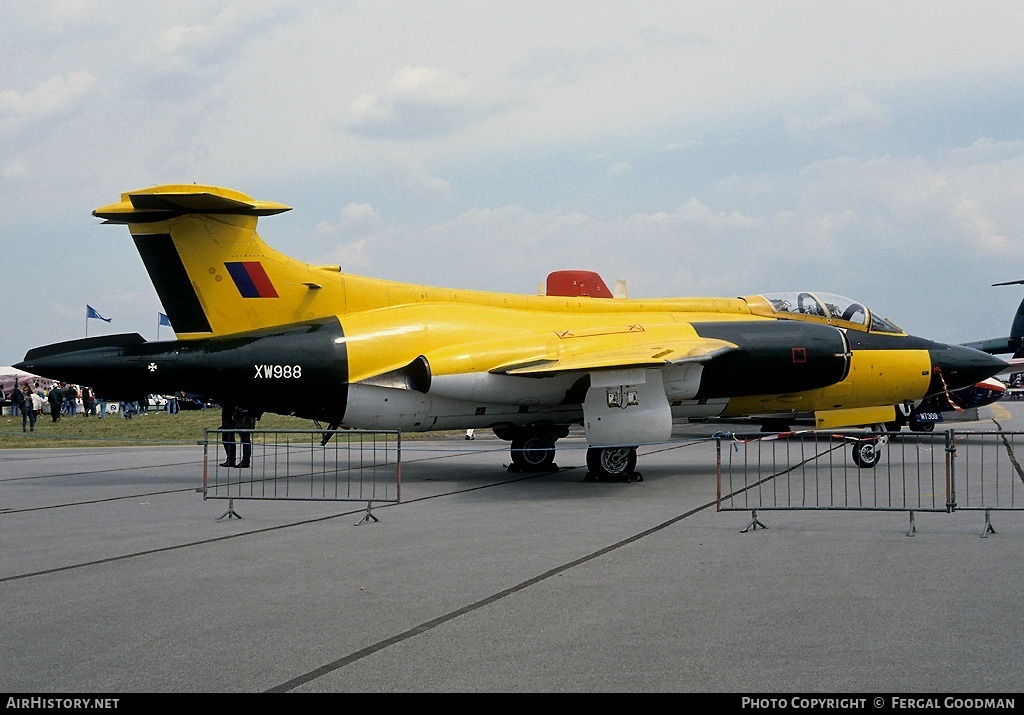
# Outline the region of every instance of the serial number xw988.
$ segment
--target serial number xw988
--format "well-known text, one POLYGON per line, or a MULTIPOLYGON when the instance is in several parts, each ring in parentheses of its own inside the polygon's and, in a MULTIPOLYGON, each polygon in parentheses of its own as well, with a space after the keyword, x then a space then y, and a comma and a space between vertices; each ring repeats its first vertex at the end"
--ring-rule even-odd
POLYGON ((254 365, 255 369, 254 379, 294 379, 301 378, 302 374, 302 365, 294 365, 266 364, 260 365, 254 365))

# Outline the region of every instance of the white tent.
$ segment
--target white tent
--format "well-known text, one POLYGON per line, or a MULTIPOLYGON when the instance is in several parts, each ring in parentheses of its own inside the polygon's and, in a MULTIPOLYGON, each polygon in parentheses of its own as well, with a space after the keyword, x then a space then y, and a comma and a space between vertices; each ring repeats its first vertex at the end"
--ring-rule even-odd
MULTIPOLYGON (((2 388, 6 397, 16 384, 20 387, 27 383, 32 384, 38 380, 41 384, 47 384, 51 382, 50 380, 15 368, 11 366, 0 366, 0 388, 2 388)), ((8 400, 3 400, 1 405, 3 414, 9 414, 8 400)))
POLYGON ((0 366, 0 378, 5 377, 16 377, 20 379, 26 377, 32 379, 45 379, 10 366, 0 366))

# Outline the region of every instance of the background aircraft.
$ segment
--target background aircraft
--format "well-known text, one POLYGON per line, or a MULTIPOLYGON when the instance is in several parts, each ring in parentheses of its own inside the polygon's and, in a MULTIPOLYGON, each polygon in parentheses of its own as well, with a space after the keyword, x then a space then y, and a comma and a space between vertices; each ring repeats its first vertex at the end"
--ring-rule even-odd
MULTIPOLYGON (((995 355, 1012 354, 1011 358, 1007 360, 1008 368, 1000 373, 1001 377, 1005 377, 1010 386, 1017 388, 1024 386, 1024 330, 1024 300, 1022 300, 1012 321, 1009 336, 966 343, 964 345, 995 355)), ((993 286, 1018 285, 1024 284, 1024 280, 1018 280, 993 284, 993 286)))
POLYGON ((620 477, 634 473, 637 445, 667 440, 674 418, 812 412, 818 426, 829 428, 893 421, 894 406, 973 384, 1005 368, 1005 362, 978 350, 911 337, 861 304, 836 295, 800 292, 730 298, 606 299, 587 296, 531 296, 428 287, 345 274, 339 266, 314 266, 288 257, 268 247, 255 231, 258 218, 290 209, 215 186, 167 185, 124 193, 119 202, 93 211, 108 222, 127 225, 177 335, 177 341, 148 342, 136 334, 88 338, 31 349, 17 368, 93 387, 102 395, 190 392, 212 396, 218 403, 300 416, 353 428, 417 431, 490 427, 498 437, 510 441, 513 464, 519 468, 548 468, 553 463, 555 442, 581 423, 589 444, 587 463, 594 477, 620 477))
MULTIPOLYGON (((1024 300, 1022 300, 1012 321, 1009 336, 965 343, 966 346, 992 354, 1012 354, 1014 358, 1019 359, 1024 358, 1024 322, 1024 300)), ((1019 285, 1024 284, 1024 280, 1018 280, 993 284, 993 286, 1019 285)))

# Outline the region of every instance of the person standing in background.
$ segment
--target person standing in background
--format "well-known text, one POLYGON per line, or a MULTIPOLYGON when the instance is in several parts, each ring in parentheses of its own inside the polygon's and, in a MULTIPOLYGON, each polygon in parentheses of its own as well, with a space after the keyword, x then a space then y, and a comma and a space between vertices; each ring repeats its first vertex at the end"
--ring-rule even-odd
POLYGON ((47 394, 47 400, 50 407, 51 421, 55 423, 60 420, 63 400, 63 392, 55 382, 47 394))
POLYGON ((23 392, 16 385, 11 392, 11 416, 17 416, 23 404, 24 398, 23 392))
POLYGON ((24 388, 21 407, 22 411, 23 432, 30 431, 34 431, 37 414, 42 409, 41 399, 31 391, 27 384, 24 388), (30 429, 26 429, 27 425, 30 429), (35 402, 38 401, 38 406, 35 402))
POLYGON ((84 385, 81 389, 81 399, 82 397, 84 415, 87 417, 95 413, 95 397, 91 389, 84 385))
POLYGON ((79 396, 77 388, 74 384, 68 384, 64 391, 64 397, 67 408, 67 413, 70 417, 74 417, 77 413, 77 401, 79 396))

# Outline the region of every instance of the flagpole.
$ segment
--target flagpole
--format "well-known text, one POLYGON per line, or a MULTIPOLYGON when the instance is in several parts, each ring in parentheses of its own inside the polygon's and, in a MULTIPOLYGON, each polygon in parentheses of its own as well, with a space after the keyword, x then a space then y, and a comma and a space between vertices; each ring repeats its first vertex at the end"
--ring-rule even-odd
POLYGON ((85 336, 87 339, 88 335, 88 319, 89 321, 88 313, 88 306, 85 321, 85 336))

